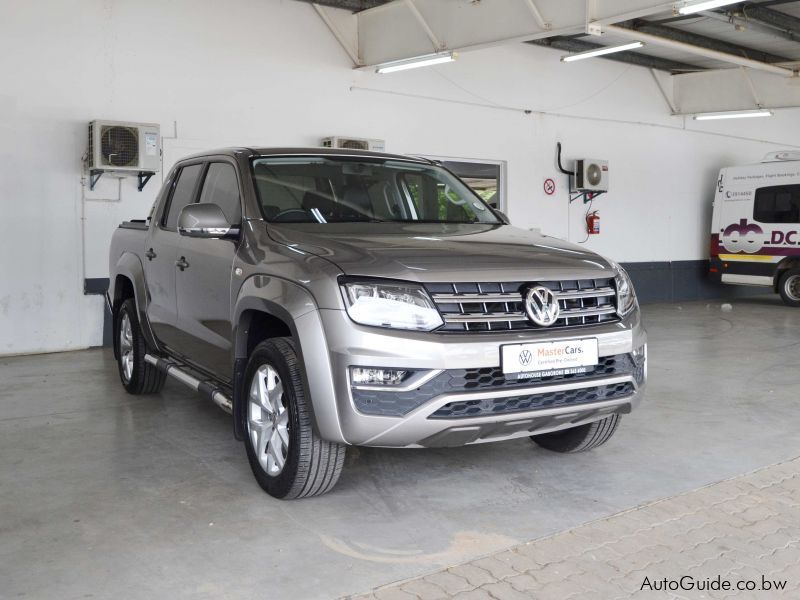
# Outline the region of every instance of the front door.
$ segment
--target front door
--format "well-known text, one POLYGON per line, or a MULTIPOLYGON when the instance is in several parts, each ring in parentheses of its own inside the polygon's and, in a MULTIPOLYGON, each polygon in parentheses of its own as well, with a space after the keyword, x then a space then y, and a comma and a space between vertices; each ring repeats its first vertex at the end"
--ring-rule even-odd
POLYGON ((155 216, 160 220, 150 230, 146 243, 144 255, 145 278, 149 299, 147 311, 149 321, 157 340, 169 347, 173 347, 181 337, 177 327, 176 274, 176 263, 178 247, 181 241, 177 229, 177 216, 185 205, 193 201, 203 166, 201 163, 183 167, 177 176, 177 180, 166 200, 166 206, 160 215, 155 216))
MULTIPOLYGON (((206 239, 181 236, 178 257, 186 266, 177 272, 178 322, 181 335, 176 351, 225 380, 232 379, 232 317, 231 279, 237 247, 236 241, 221 239, 206 239)), ((227 162, 211 162, 208 167, 200 195, 199 203, 212 203, 219 206, 231 224, 240 225, 242 216, 239 183, 234 165, 227 162)))

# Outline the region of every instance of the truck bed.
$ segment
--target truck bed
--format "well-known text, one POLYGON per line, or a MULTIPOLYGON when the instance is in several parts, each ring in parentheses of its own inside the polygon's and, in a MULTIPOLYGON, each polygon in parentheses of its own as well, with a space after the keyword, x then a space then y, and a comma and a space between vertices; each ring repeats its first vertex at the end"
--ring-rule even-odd
POLYGON ((146 220, 135 220, 125 221, 120 224, 118 228, 126 229, 145 230, 145 232, 148 228, 146 220))

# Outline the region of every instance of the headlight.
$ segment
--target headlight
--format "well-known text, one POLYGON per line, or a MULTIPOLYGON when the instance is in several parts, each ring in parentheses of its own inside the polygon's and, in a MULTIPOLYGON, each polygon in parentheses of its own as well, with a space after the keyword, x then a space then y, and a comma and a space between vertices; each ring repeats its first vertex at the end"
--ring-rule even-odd
POLYGON ((390 282, 384 283, 365 281, 354 281, 341 284, 347 312, 351 319, 359 324, 398 329, 430 331, 443 325, 442 319, 432 300, 422 287, 414 284, 396 283, 390 282))
POLYGON ((615 263, 613 263, 616 273, 614 278, 617 291, 617 312, 622 318, 630 313, 637 305, 637 301, 633 285, 627 273, 622 267, 615 263))

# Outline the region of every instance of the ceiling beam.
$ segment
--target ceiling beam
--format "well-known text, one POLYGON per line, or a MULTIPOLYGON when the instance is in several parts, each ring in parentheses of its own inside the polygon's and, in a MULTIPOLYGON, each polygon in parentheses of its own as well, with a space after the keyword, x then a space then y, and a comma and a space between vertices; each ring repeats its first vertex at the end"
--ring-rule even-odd
POLYGON ((301 0, 303 1, 310 2, 324 6, 343 9, 357 12, 385 4, 391 0, 301 0))
POLYGON ((795 17, 770 8, 763 7, 755 4, 745 4, 740 7, 738 11, 748 19, 752 19, 759 22, 770 26, 782 31, 790 33, 795 38, 800 37, 800 18, 795 17))
POLYGON ((703 11, 697 14, 728 24, 734 31, 740 32, 743 31, 752 31, 766 34, 779 39, 785 39, 791 41, 797 41, 797 35, 790 32, 780 30, 762 23, 753 19, 748 19, 739 13, 735 13, 726 14, 715 11, 703 11))
POLYGON ((777 5, 797 2, 797 0, 773 0, 757 3, 748 2, 726 6, 715 10, 705 11, 695 14, 673 16, 649 22, 667 25, 666 24, 696 19, 700 16, 729 21, 733 26, 741 23, 745 25, 749 22, 762 25, 768 31, 775 33, 780 32, 782 37, 794 40, 800 39, 800 19, 791 15, 770 8, 777 5))
POLYGON ((359 54, 364 68, 439 52, 464 52, 560 35, 569 36, 585 33, 587 24, 587 7, 593 20, 600 23, 613 23, 662 13, 671 9, 675 3, 662 0, 605 0, 598 2, 551 0, 498 0, 492 1, 444 0, 395 0, 372 9, 355 13, 359 54))
POLYGON ((718 61, 758 70, 770 72, 785 77, 792 77, 796 75, 793 70, 748 58, 738 55, 702 47, 685 42, 679 41, 624 27, 612 25, 603 26, 603 32, 623 38, 669 48, 718 61))
POLYGON ((648 33, 661 37, 700 47, 746 58, 765 63, 780 63, 791 62, 790 58, 739 45, 676 28, 641 20, 636 20, 619 24, 622 26, 648 33))
MULTIPOLYGON (((640 53, 628 51, 616 53, 598 57, 607 60, 674 73, 700 71, 704 69, 695 65, 661 58, 640 53)), ((603 45, 590 42, 580 39, 556 36, 556 37, 528 41, 529 44, 557 49, 568 52, 584 52, 604 47, 603 45)))
POLYGON ((787 85, 785 80, 761 71, 750 71, 745 77, 741 69, 724 69, 698 73, 678 74, 671 77, 672 87, 672 97, 676 114, 694 114, 706 112, 720 112, 759 109, 780 109, 800 106, 800 86, 787 85), (753 95, 753 89, 757 90, 757 95, 753 95))

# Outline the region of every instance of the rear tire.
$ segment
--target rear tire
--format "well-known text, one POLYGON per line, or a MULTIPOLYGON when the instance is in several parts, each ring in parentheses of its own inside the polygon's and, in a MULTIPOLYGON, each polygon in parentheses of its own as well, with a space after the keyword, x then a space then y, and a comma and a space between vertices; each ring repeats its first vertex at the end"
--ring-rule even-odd
POLYGON ((245 445, 250 466, 259 485, 271 496, 281 499, 293 499, 321 495, 332 489, 338 480, 344 463, 346 446, 323 440, 314 433, 309 402, 306 397, 301 374, 301 366, 294 341, 290 338, 274 338, 258 344, 250 356, 245 374, 243 389, 245 445))
POLYGON ((532 440, 539 446, 552 451, 562 453, 576 453, 590 450, 607 442, 614 434, 618 426, 621 416, 615 414, 598 421, 575 427, 549 433, 531 436, 532 440))
POLYGON ((800 268, 793 268, 784 272, 779 279, 778 290, 783 302, 789 306, 796 307, 800 307, 800 268))
POLYGON ((144 357, 147 352, 146 344, 141 329, 134 298, 128 298, 121 305, 116 314, 115 325, 115 332, 117 348, 117 359, 120 378, 124 388, 129 393, 137 395, 157 393, 162 389, 167 375, 160 371, 153 365, 145 361, 144 357))

